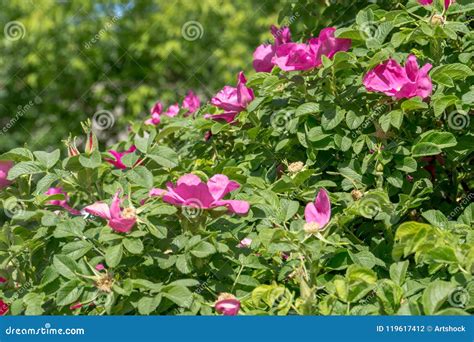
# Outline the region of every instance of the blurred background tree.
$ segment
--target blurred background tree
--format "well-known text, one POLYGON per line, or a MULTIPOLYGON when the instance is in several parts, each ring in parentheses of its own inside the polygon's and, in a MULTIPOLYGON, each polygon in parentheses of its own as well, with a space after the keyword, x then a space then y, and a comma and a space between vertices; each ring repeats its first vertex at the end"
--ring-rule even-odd
POLYGON ((123 130, 128 119, 146 118, 153 102, 159 99, 168 104, 181 101, 188 89, 194 89, 205 102, 225 84, 234 84, 239 70, 251 71, 252 52, 259 43, 270 38, 269 26, 276 22, 284 0, 206 0, 102 1, 74 0, 70 1, 50 0, 1 0, 0 26, 3 30, 0 42, 0 153, 26 143, 34 149, 43 149, 58 145, 70 133, 81 134, 80 122, 102 109, 112 112, 116 120, 115 126, 106 133, 112 136, 123 130))

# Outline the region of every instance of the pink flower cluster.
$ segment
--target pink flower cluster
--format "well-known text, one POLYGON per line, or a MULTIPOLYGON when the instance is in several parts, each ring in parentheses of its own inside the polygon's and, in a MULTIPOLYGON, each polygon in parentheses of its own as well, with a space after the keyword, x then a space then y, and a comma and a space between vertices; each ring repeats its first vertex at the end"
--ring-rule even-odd
POLYGON ((236 115, 247 108, 247 106, 255 97, 252 89, 246 87, 246 79, 243 72, 238 73, 237 87, 226 86, 211 99, 211 104, 225 111, 220 114, 207 114, 203 117, 215 120, 223 120, 228 123, 234 122, 236 115))
POLYGON ((272 45, 260 45, 255 51, 253 56, 254 58, 253 66, 258 73, 262 71, 267 72, 271 71, 274 65, 277 65, 281 70, 286 71, 309 70, 322 65, 322 55, 332 59, 337 51, 347 51, 351 46, 351 39, 334 38, 335 27, 331 27, 323 29, 317 38, 312 38, 306 43, 299 43, 291 42, 291 37, 289 29, 285 27, 278 31, 273 25, 272 32, 275 38, 275 43, 272 45), (277 36, 276 32, 283 32, 277 36))
MULTIPOLYGON (((159 124, 161 120, 161 115, 165 115, 169 117, 174 117, 179 113, 180 107, 178 102, 168 107, 168 108, 164 113, 162 103, 158 100, 152 108, 150 112, 151 117, 145 121, 145 124, 155 126, 159 124)), ((193 115, 199 108, 201 103, 199 98, 194 92, 190 90, 184 99, 181 108, 186 110, 185 116, 193 115)))

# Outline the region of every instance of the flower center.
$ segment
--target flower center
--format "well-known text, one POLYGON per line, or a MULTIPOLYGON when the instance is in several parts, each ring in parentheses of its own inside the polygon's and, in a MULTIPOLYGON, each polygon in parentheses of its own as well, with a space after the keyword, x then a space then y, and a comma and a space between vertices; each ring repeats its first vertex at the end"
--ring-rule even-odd
POLYGON ((112 287, 114 283, 114 279, 108 274, 105 274, 105 275, 98 277, 96 281, 95 286, 101 291, 110 293, 112 291, 112 287))
POLYGON ((305 232, 308 234, 315 234, 319 232, 321 228, 319 224, 315 222, 307 222, 309 223, 305 223, 304 227, 303 227, 305 232))
POLYGON ((129 219, 135 218, 137 217, 135 208, 131 207, 126 207, 128 208, 123 209, 122 213, 122 217, 127 218, 131 218, 129 219))

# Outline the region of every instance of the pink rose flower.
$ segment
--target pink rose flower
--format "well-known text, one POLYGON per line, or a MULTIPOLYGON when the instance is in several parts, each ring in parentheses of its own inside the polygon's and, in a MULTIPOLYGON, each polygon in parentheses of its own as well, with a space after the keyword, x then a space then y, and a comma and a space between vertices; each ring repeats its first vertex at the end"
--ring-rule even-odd
POLYGON ((273 36, 274 36, 275 42, 275 46, 277 46, 291 42, 291 33, 289 27, 285 26, 284 26, 280 28, 276 27, 278 26, 272 25, 270 29, 273 36))
POLYGON ((276 52, 276 48, 281 45, 291 42, 291 35, 290 31, 288 27, 277 28, 276 26, 272 25, 271 28, 271 32, 275 39, 275 44, 263 44, 257 47, 253 54, 253 65, 254 69, 258 72, 270 72, 275 64, 272 61, 272 60, 276 52))
POLYGON ((331 59, 332 59, 337 52, 342 51, 348 51, 351 46, 351 40, 342 38, 335 38, 334 35, 336 28, 332 27, 328 27, 320 31, 318 38, 312 38, 309 42, 316 54, 316 66, 322 65, 322 57, 323 55, 331 59))
MULTIPOLYGON (((122 159, 123 156, 133 152, 136 151, 136 148, 133 144, 129 149, 123 152, 119 152, 115 150, 110 150, 109 153, 110 154, 114 157, 114 159, 106 158, 103 159, 118 168, 121 169, 125 169, 128 167, 127 166, 123 164, 122 159)), ((141 161, 137 161, 138 164, 141 161)))
POLYGON ((162 114, 163 106, 161 102, 159 101, 157 101, 150 111, 151 118, 145 121, 145 124, 148 125, 153 125, 155 126, 159 124, 160 122, 160 115, 162 114))
POLYGON ((239 248, 246 248, 250 247, 251 243, 252 243, 252 239, 250 238, 245 238, 241 240, 237 246, 239 248))
POLYGON ((6 314, 9 310, 9 308, 8 304, 1 299, 0 300, 0 316, 2 316, 6 314))
POLYGON ((201 104, 199 97, 192 91, 190 90, 186 96, 183 101, 182 107, 188 110, 188 112, 185 116, 190 115, 195 113, 199 108, 201 104))
MULTIPOLYGON (((424 6, 429 5, 431 5, 433 2, 433 0, 418 0, 419 4, 424 6)), ((450 5, 456 1, 453 0, 444 0, 444 6, 446 9, 449 8, 450 5)))
POLYGON ((13 167, 14 163, 11 161, 0 161, 0 190, 7 187, 11 184, 11 181, 7 180, 7 178, 9 170, 13 167))
POLYGON ((253 90, 245 86, 246 82, 247 82, 243 72, 240 72, 238 75, 237 87, 225 86, 222 90, 218 92, 216 96, 211 99, 211 104, 217 107, 222 109, 227 112, 240 112, 246 109, 247 105, 254 99, 254 95, 253 90))
POLYGON ((226 316, 233 316, 237 315, 240 309, 240 301, 237 299, 232 295, 227 293, 222 293, 219 297, 216 303, 215 304, 215 308, 217 312, 222 314, 226 316))
POLYGON ((329 27, 320 31, 320 33, 318 37, 309 40, 308 44, 298 43, 289 43, 283 44, 277 47, 275 56, 273 58, 273 63, 277 65, 284 71, 309 70, 319 66, 322 64, 322 56, 325 55, 331 60, 338 51, 347 51, 351 46, 351 39, 335 38, 333 33, 337 30, 333 27, 329 27))
POLYGON ((71 208, 67 202, 68 202, 69 198, 66 192, 65 193, 61 187, 52 187, 47 190, 45 194, 48 195, 53 195, 60 194, 64 195, 65 199, 61 200, 51 200, 47 202, 47 204, 57 206, 59 206, 65 209, 73 215, 81 215, 80 211, 75 209, 71 208))
POLYGON ((175 185, 171 183, 167 183, 167 190, 153 188, 148 195, 153 196, 162 196, 164 201, 176 206, 182 206, 203 209, 212 209, 218 207, 226 207, 230 212, 238 214, 246 214, 249 210, 249 203, 241 200, 223 200, 224 196, 240 187, 239 183, 229 180, 227 176, 221 174, 213 175, 206 184, 197 176, 193 174, 187 174, 180 177, 175 185))
POLYGON ((410 55, 407 60, 405 67, 400 66, 395 60, 390 59, 370 70, 363 78, 363 84, 368 91, 381 92, 389 96, 393 96, 398 99, 405 98, 411 98, 417 96, 424 98, 430 96, 432 92, 432 82, 428 74, 429 71, 433 66, 427 62, 420 70, 415 55, 410 55))
POLYGON ((275 45, 262 44, 257 47, 253 54, 253 66, 256 72, 270 72, 273 68, 274 64, 272 61, 276 51, 275 45))
POLYGON ((95 203, 84 208, 85 211, 90 214, 95 216, 100 217, 108 221, 108 225, 114 230, 121 233, 129 232, 133 227, 136 223, 137 219, 135 209, 131 207, 123 209, 121 207, 121 200, 119 197, 120 191, 117 191, 113 198, 110 206, 105 203, 99 201, 95 203))
POLYGON ((309 44, 299 43, 286 43, 288 44, 283 44, 278 47, 274 56, 271 62, 276 65, 284 71, 310 70, 316 66, 316 56, 315 52, 309 44))
MULTIPOLYGON (((176 116, 179 112, 180 108, 178 103, 175 103, 175 104, 168 107, 167 111, 163 113, 163 114, 167 116, 172 117, 176 116)), ((159 119, 158 122, 159 124, 159 119)))
POLYGON ((312 202, 306 205, 304 214, 306 223, 305 226, 305 231, 308 233, 315 233, 320 230, 324 229, 330 220, 331 216, 331 204, 327 192, 322 188, 318 193, 314 203, 312 202))

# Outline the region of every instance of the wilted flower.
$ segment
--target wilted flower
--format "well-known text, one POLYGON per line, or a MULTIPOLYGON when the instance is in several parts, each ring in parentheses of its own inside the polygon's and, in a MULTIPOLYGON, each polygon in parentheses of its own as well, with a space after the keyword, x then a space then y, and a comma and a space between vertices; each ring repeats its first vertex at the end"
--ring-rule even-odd
POLYGON ((423 98, 430 96, 432 89, 432 82, 428 74, 429 71, 433 66, 427 62, 420 70, 415 55, 410 55, 407 60, 405 67, 400 66, 395 60, 390 59, 371 70, 364 76, 363 83, 368 91, 381 92, 389 96, 393 96, 398 99, 419 96, 423 98))
POLYGON ((69 212, 74 215, 81 215, 80 211, 75 209, 71 208, 67 202, 68 202, 69 198, 66 192, 65 193, 61 187, 52 187, 47 190, 45 194, 48 195, 55 195, 60 194, 64 196, 64 200, 51 200, 47 202, 47 204, 57 206, 59 206, 65 209, 69 212))
POLYGON ((117 191, 114 196, 111 203, 110 207, 105 203, 101 202, 97 202, 84 208, 85 211, 95 216, 97 216, 107 220, 110 227, 114 230, 121 233, 129 232, 133 227, 136 223, 137 219, 136 214, 134 208, 126 208, 122 210, 120 206, 122 201, 119 197, 121 191, 117 191))
POLYGON ((9 170, 13 167, 14 163, 11 161, 0 161, 0 190, 9 186, 12 183, 7 178, 9 170))
POLYGON ((204 209, 210 209, 223 206, 231 212, 239 214, 246 214, 249 210, 249 203, 241 200, 222 200, 225 195, 241 187, 237 182, 230 181, 227 176, 221 174, 213 175, 206 184, 197 176, 193 174, 187 174, 180 177, 175 185, 171 183, 167 183, 167 190, 159 189, 151 189, 149 196, 162 196, 164 201, 173 205, 180 206, 204 209))
POLYGON ((321 189, 318 194, 316 198, 314 203, 308 203, 306 206, 304 215, 305 215, 306 224, 304 225, 304 229, 306 233, 310 234, 314 234, 324 229, 328 223, 330 219, 331 215, 331 204, 327 192, 323 189, 321 189))
POLYGON ((115 281, 114 280, 112 276, 108 273, 103 274, 97 277, 95 282, 95 286, 101 291, 109 293, 112 292, 112 288, 115 281))
POLYGON ((136 148, 133 144, 129 149, 123 152, 119 152, 115 150, 110 150, 109 152, 114 158, 115 159, 105 158, 103 159, 118 168, 121 169, 125 169, 128 167, 127 166, 123 164, 122 159, 123 156, 127 154, 132 153, 137 150, 136 149, 136 148))
POLYGON ((188 110, 188 113, 184 115, 190 115, 196 112, 199 108, 201 104, 199 97, 192 91, 190 90, 186 96, 183 101, 182 107, 188 110))
POLYGON ((220 294, 215 304, 215 308, 217 312, 222 314, 226 316, 233 316, 237 315, 240 309, 240 302, 236 297, 231 294, 227 293, 224 293, 220 294))
POLYGON ((356 201, 363 197, 363 193, 359 190, 358 189, 354 189, 351 191, 351 195, 354 201, 356 201))
POLYGON ((301 171, 304 167, 304 163, 300 161, 296 161, 298 162, 294 162, 288 165, 288 171, 291 173, 297 173, 301 171))

